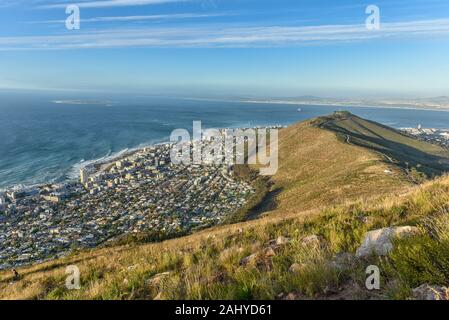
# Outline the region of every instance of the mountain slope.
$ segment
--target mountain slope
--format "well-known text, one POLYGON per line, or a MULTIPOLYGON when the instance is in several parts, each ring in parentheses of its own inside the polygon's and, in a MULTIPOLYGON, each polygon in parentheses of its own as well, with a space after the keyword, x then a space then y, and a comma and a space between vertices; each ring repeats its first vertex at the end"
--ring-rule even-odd
MULTIPOLYGON (((372 148, 361 147, 338 138, 335 133, 317 124, 322 118, 299 123, 282 130, 279 135, 279 168, 277 174, 270 179, 274 182, 271 200, 265 205, 265 209, 282 213, 312 209, 320 207, 338 204, 358 199, 399 192, 413 184, 405 172, 395 163, 388 163, 383 156, 372 148)), ((382 125, 373 123, 372 128, 377 131, 383 130, 382 125)), ((325 119, 332 119, 337 120, 336 116, 330 116, 325 119)), ((429 149, 434 148, 430 144, 429 149)), ((350 124, 351 120, 345 122, 350 124)), ((366 135, 367 141, 370 137, 366 135)))
POLYGON ((439 175, 443 172, 449 170, 449 151, 439 146, 427 143, 389 127, 367 120, 358 117, 347 112, 336 112, 333 116, 321 117, 314 121, 315 125, 336 133, 340 138, 348 143, 376 151, 385 156, 387 160, 395 163, 406 169, 415 168, 431 177, 439 175))

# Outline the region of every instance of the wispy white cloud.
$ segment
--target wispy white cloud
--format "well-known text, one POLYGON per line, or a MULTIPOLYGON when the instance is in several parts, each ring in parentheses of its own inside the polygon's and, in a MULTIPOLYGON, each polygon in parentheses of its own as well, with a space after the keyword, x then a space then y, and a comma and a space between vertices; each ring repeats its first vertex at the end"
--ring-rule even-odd
POLYGON ((95 1, 88 1, 68 2, 53 4, 46 4, 41 6, 41 8, 65 8, 69 4, 76 5, 81 8, 98 8, 115 7, 134 6, 153 5, 170 3, 191 1, 189 0, 99 0, 95 1))
MULTIPOLYGON (((181 14, 171 14, 149 15, 125 16, 94 17, 92 18, 88 18, 80 19, 81 23, 88 22, 118 22, 141 21, 146 21, 167 20, 190 19, 205 18, 227 16, 232 15, 228 13, 201 14, 191 13, 183 13, 181 14)), ((53 23, 64 24, 66 20, 47 20, 43 21, 35 21, 30 23, 38 23, 51 24, 53 23)))
MULTIPOLYGON (((52 5, 61 4, 63 1, 65 4, 64 6, 68 5, 67 4, 67 0, 0 0, 0 8, 8 7, 21 6, 25 5, 26 6, 31 6, 35 7, 36 6, 52 5)), ((90 1, 88 0, 79 0, 82 1, 90 1)))
POLYGON ((233 27, 215 26, 184 28, 149 28, 123 29, 110 29, 83 31, 68 31, 63 35, 16 37, 0 37, 0 50, 75 49, 134 47, 270 47, 307 45, 313 43, 328 43, 362 41, 385 38, 436 37, 449 39, 449 18, 439 20, 431 20, 382 23, 381 30, 373 31, 368 31, 363 24, 306 26, 279 26, 233 27))

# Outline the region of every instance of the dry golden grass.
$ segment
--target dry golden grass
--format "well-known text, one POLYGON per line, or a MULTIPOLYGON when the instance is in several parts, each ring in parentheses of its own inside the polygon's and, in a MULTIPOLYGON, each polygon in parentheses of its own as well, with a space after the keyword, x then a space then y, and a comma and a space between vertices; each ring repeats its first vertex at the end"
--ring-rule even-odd
POLYGON ((305 121, 294 125, 282 130, 279 135, 279 169, 277 173, 272 179, 274 183, 273 190, 281 191, 276 198, 276 207, 275 212, 281 214, 325 207, 365 198, 369 198, 375 195, 389 194, 398 192, 412 185, 402 170, 385 163, 383 158, 377 153, 340 141, 333 132, 320 129, 312 125, 310 121, 305 121), (385 174, 386 169, 392 170, 392 174, 385 174))

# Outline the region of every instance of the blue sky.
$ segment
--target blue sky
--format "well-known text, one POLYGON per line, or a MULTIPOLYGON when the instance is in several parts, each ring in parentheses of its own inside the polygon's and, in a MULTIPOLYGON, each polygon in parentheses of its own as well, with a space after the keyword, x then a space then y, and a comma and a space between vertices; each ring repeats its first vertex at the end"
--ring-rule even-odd
POLYGON ((402 1, 294 0, 81 0, 77 1, 53 0, 0 0, 0 88, 63 91, 168 94, 195 96, 287 96, 314 95, 334 97, 428 97, 449 94, 449 2, 445 0, 402 1), (67 4, 76 4, 80 7, 81 21, 79 30, 67 30, 65 26, 67 4), (369 30, 365 27, 366 7, 373 4, 380 8, 381 30, 369 30))

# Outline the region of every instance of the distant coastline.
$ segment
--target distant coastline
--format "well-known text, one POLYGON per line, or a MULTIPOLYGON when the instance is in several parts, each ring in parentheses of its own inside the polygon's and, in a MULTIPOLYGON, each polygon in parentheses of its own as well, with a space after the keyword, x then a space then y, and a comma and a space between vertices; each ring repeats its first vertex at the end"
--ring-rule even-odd
POLYGON ((293 105, 298 106, 318 106, 341 107, 377 108, 388 109, 420 110, 439 111, 449 112, 449 98, 444 97, 445 100, 439 103, 432 102, 431 100, 422 99, 406 101, 408 100, 393 100, 389 101, 383 100, 357 100, 333 99, 319 98, 317 97, 310 100, 294 99, 251 99, 243 98, 227 99, 185 97, 181 99, 196 101, 206 101, 217 102, 238 103, 265 104, 293 105))
POLYGON ((347 107, 370 108, 391 109, 416 110, 440 111, 449 112, 449 108, 425 107, 416 107, 405 105, 402 106, 398 105, 379 105, 357 104, 349 104, 327 103, 329 104, 323 103, 308 103, 304 102, 284 101, 266 101, 249 100, 245 101, 239 101, 241 102, 259 104, 282 104, 286 105, 307 106, 319 106, 342 107, 342 108, 347 107))
POLYGON ((74 105, 93 105, 112 106, 112 102, 107 101, 91 100, 52 100, 51 102, 55 104, 74 105))

